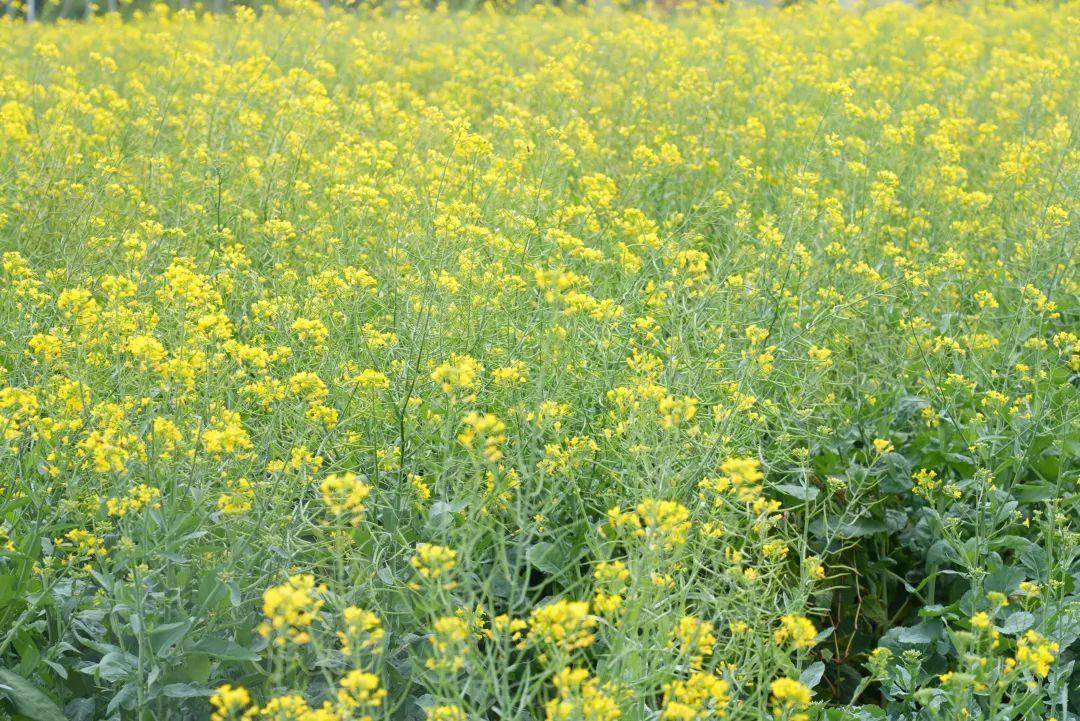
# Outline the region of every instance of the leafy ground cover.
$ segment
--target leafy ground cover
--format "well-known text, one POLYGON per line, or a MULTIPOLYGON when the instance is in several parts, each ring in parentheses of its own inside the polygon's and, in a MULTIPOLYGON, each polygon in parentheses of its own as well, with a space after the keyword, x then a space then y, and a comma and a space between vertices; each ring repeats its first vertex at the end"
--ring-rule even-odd
POLYGON ((1072 719, 1080 712, 1080 583, 1077 214, 1079 16, 1074 3, 996 6, 609 9, 353 12, 294 6, 218 15, 154 8, 77 23, 0 25, 0 716, 38 721, 109 719, 704 721, 708 719, 1072 719))

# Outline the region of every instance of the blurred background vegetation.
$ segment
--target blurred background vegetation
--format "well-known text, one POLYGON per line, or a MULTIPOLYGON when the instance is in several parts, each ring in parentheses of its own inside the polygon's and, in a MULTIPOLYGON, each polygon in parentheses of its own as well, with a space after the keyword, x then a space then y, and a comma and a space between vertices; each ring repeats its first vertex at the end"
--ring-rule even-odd
MULTIPOLYGON (((117 13, 125 17, 150 11, 154 6, 168 7, 173 10, 187 9, 199 12, 227 12, 236 5, 257 8, 278 4, 263 0, 138 0, 0 0, 3 6, 3 17, 29 22, 62 20, 77 20, 107 13, 117 13)), ((328 10, 333 7, 349 9, 368 8, 378 6, 393 10, 417 7, 432 7, 442 4, 454 9, 468 9, 484 5, 493 5, 506 8, 525 7, 537 4, 532 0, 498 0, 494 3, 481 0, 428 0, 421 2, 401 2, 397 0, 317 0, 328 10)), ((556 0, 553 4, 559 5, 566 4, 563 0, 556 0)))
MULTIPOLYGON (((280 8, 281 3, 269 0, 0 0, 3 10, 0 17, 28 22, 83 19, 107 13, 119 13, 122 18, 150 11, 156 6, 179 10, 190 10, 198 12, 229 12, 233 7, 242 6, 257 9, 273 5, 280 8)), ((537 4, 537 0, 313 0, 328 10, 332 8, 357 9, 378 7, 390 11, 410 10, 416 8, 432 9, 440 5, 455 10, 468 10, 480 7, 493 7, 510 10, 531 7, 537 4)), ((614 5, 630 7, 648 4, 672 9, 684 5, 693 5, 698 3, 675 0, 592 0, 591 5, 614 5)), ((584 4, 583 0, 545 0, 550 4, 558 6, 584 4)), ((748 0, 763 5, 787 5, 795 0, 748 0)))

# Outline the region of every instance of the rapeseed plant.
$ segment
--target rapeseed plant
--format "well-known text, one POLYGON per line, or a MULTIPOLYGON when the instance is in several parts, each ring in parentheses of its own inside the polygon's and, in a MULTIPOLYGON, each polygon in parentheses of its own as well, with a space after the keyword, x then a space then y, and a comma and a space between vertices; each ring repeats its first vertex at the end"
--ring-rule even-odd
POLYGON ((1080 351, 1077 261, 1076 4, 697 6, 423 8, 411 2, 343 8, 290 0, 222 13, 153 5, 48 24, 0 17, 0 714, 36 719, 390 720, 704 721, 708 719, 1066 719, 1080 713, 1080 527, 1080 351))

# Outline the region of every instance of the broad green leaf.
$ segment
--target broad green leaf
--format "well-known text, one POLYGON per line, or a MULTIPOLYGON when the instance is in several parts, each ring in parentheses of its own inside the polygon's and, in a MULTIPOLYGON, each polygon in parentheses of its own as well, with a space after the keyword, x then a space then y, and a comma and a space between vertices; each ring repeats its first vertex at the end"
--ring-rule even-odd
POLYGON ((822 679, 825 669, 825 664, 819 661, 814 663, 802 671, 799 679, 801 683, 811 689, 815 688, 822 679))
POLYGON ((874 519, 866 518, 862 518, 851 522, 841 524, 836 531, 836 535, 841 538, 852 538, 861 537, 877 533, 884 532, 887 528, 884 522, 874 519))
POLYGON ((235 661, 257 661, 261 657, 256 652, 242 646, 231 640, 219 638, 208 638, 200 641, 193 646, 192 650, 212 656, 220 660, 235 661))
POLYGON ((121 651, 114 651, 105 655, 96 666, 96 670, 102 679, 112 683, 129 677, 137 667, 138 659, 129 653, 121 651))
POLYGON ((183 621, 160 625, 150 633, 150 643, 157 656, 162 656, 185 636, 194 624, 194 618, 183 621))
POLYGON ((775 486, 776 490, 788 496, 802 500, 811 501, 817 498, 820 492, 817 487, 791 484, 780 484, 775 486))
POLYGON ((164 686, 162 690, 163 695, 170 698, 187 698, 204 697, 212 695, 214 692, 212 688, 200 684, 182 683, 175 683, 164 686))
POLYGON ((1035 621, 1035 617, 1032 613, 1021 611, 1014 613, 1006 619, 999 628, 1000 632, 1009 635, 1016 635, 1022 633, 1032 627, 1035 621))
POLYGON ((941 638, 943 634, 944 627, 941 622, 934 620, 928 620, 913 626, 900 629, 898 635, 898 639, 901 643, 910 644, 929 644, 941 638))
POLYGON ((560 572, 566 561, 566 554, 564 549, 557 544, 541 541, 531 546, 525 555, 532 566, 546 573, 553 574, 560 572))
POLYGON ((21 676, 7 669, 0 669, 0 692, 5 693, 17 712, 33 721, 66 721, 65 716, 59 706, 42 691, 29 681, 21 676))

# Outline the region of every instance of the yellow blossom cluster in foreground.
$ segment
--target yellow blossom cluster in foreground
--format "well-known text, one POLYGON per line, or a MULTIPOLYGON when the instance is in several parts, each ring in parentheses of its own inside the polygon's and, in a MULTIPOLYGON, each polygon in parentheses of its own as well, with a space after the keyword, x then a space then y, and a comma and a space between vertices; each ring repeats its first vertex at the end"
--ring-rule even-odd
POLYGON ((154 7, 77 22, 0 25, 0 715, 67 712, 70 718, 337 721, 833 719, 1014 719, 1066 714, 1077 619, 1080 320, 1076 251, 1079 16, 1075 4, 702 7, 330 10, 299 3, 219 15, 154 7))

